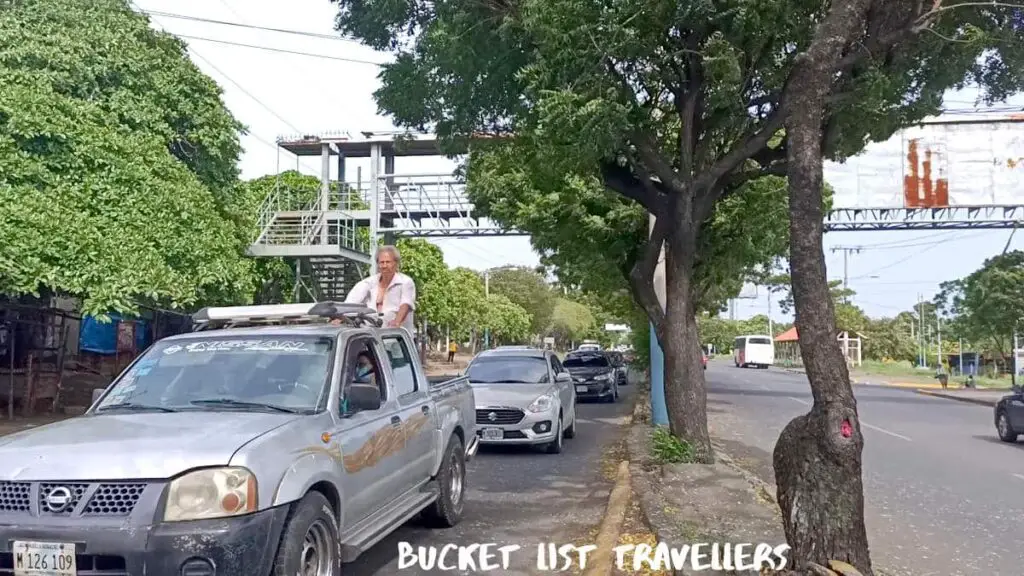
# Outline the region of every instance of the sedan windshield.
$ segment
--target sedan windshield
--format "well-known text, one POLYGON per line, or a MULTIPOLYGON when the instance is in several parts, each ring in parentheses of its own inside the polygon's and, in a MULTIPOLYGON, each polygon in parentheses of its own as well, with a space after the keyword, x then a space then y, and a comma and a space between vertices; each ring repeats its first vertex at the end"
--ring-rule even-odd
POLYGON ((568 355, 562 364, 567 368, 596 368, 611 367, 607 357, 601 354, 580 354, 578 355, 568 355))
POLYGON ((467 372, 470 382, 474 384, 508 383, 523 384, 549 383, 548 364, 544 358, 504 356, 500 357, 479 358, 472 362, 467 372))
POLYGON ((291 335, 278 337, 262 335, 258 338, 222 337, 195 338, 157 342, 114 385, 96 409, 98 413, 139 411, 171 412, 185 410, 215 410, 285 412, 303 413, 315 410, 327 384, 335 342, 329 337, 291 335))

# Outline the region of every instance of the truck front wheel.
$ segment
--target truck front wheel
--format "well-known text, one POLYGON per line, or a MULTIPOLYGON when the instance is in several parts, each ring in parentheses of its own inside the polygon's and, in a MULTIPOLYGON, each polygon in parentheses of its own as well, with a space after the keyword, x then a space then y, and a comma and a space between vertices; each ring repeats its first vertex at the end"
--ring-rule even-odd
POLYGON ((457 525, 461 519, 464 506, 464 492, 466 470, 465 463, 465 453, 462 441, 457 435, 453 434, 449 441, 436 479, 439 493, 434 503, 424 510, 423 517, 426 523, 433 527, 447 528, 457 525))
POLYGON ((310 574, 339 574, 341 567, 341 551, 336 517, 327 498, 321 493, 314 491, 309 493, 295 505, 291 512, 285 527, 275 561, 273 576, 290 576, 310 574))

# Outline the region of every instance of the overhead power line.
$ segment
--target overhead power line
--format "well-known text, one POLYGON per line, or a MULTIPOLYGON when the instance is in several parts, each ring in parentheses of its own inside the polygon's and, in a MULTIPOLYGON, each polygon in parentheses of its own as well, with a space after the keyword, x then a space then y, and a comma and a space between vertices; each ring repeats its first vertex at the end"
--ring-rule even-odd
POLYGON ((340 35, 337 35, 290 29, 262 26, 209 18, 157 11, 148 10, 144 13, 157 17, 205 23, 247 29, 264 31, 308 37, 355 43, 359 43, 358 40, 340 35))
POLYGON ((345 62, 379 66, 383 65, 384 63, 355 58, 349 58, 330 55, 290 50, 223 40, 180 34, 169 32, 175 36, 185 39, 208 42, 273 52, 345 62))

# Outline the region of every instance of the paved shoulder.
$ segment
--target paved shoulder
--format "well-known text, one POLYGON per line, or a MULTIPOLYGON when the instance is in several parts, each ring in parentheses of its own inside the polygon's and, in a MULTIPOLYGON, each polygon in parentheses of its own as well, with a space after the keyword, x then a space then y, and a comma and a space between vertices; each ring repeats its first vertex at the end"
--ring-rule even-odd
MULTIPOLYGON (((405 542, 415 551, 423 546, 424 559, 428 559, 430 549, 437 551, 450 544, 446 565, 458 564, 457 545, 496 543, 490 551, 500 563, 499 546, 518 545, 523 549, 509 555, 510 565, 502 574, 537 574, 536 549, 540 543, 579 544, 592 538, 605 510, 614 479, 614 467, 606 470, 603 457, 621 443, 631 411, 634 386, 622 387, 620 402, 613 404, 582 403, 578 405, 577 437, 566 441, 562 454, 552 455, 525 448, 483 448, 469 466, 464 520, 457 527, 447 530, 432 530, 412 521, 345 568, 345 573, 352 576, 389 575, 399 573, 399 544, 405 542)), ((431 570, 403 566, 401 573, 414 575, 442 573, 436 566, 431 570)), ((467 564, 453 573, 476 573, 481 567, 467 564)))

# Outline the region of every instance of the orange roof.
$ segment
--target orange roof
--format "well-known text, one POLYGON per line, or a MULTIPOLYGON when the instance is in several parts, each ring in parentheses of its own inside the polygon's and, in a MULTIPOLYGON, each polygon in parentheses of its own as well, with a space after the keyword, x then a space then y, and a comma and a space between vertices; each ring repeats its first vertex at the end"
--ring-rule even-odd
POLYGON ((798 338, 796 327, 794 326, 783 333, 775 337, 775 342, 796 342, 798 338))

